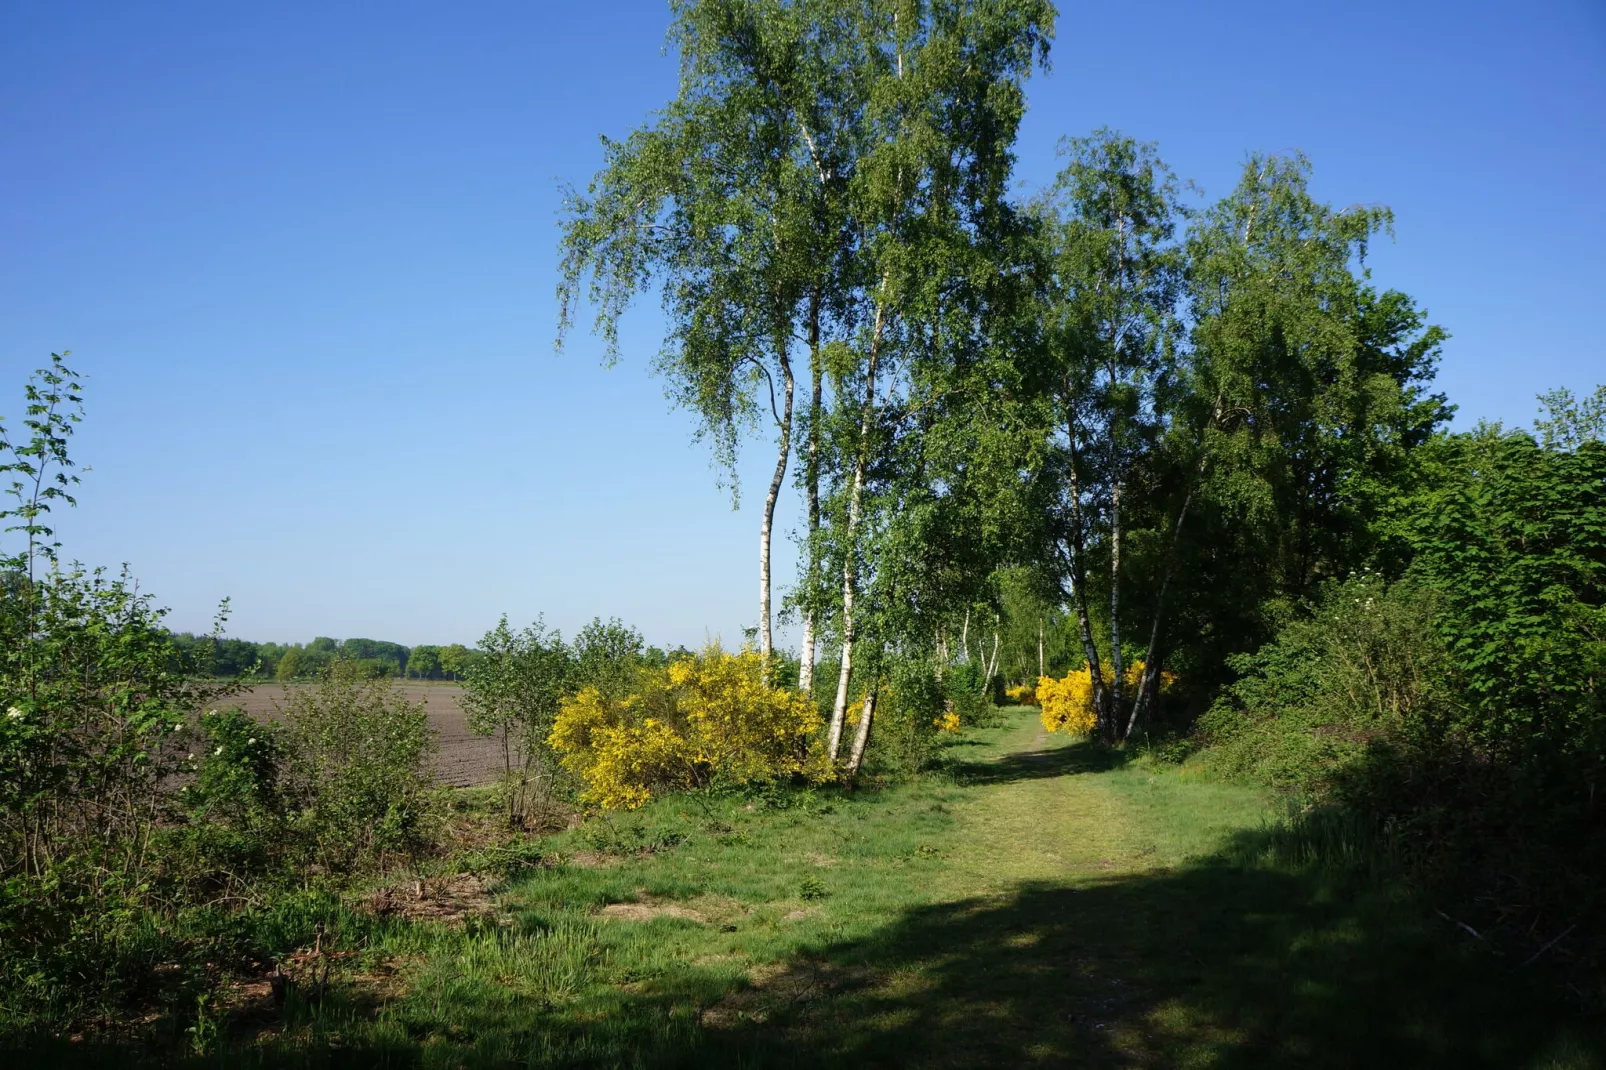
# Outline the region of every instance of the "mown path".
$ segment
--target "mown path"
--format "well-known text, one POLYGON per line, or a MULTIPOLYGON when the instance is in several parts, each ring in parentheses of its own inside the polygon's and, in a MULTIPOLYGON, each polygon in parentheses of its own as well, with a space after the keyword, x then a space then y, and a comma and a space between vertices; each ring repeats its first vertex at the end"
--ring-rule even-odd
POLYGON ((754 972, 746 1031, 757 1063, 801 1052, 801 1062, 882 1065, 1324 1066, 1598 1066, 1590 1039, 1574 1027, 1560 1027, 1540 996, 1423 911, 1378 892, 1336 886, 1311 875, 1257 861, 1257 838, 1270 815, 1267 802, 1246 789, 1210 781, 1192 770, 1129 764, 1089 746, 1044 734, 1033 718, 1018 716, 958 767, 958 785, 943 804, 954 817, 935 849, 940 863, 924 873, 904 868, 901 888, 887 890, 905 903, 822 948, 803 949, 779 972, 754 972))

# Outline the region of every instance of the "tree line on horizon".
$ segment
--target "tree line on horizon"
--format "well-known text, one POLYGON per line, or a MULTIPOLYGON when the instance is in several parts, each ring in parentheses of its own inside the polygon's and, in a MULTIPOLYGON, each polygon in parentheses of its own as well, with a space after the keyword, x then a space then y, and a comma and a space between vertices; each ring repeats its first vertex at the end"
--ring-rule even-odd
MULTIPOLYGON (((360 679, 396 678, 431 681, 463 681, 487 654, 482 642, 479 646, 422 644, 410 647, 394 642, 362 638, 335 639, 320 636, 307 643, 258 642, 219 635, 199 635, 192 632, 173 632, 170 638, 198 673, 222 679, 273 679, 281 682, 315 680, 324 677, 337 662, 360 679)), ((690 652, 682 646, 666 651, 643 643, 637 635, 639 654, 645 664, 659 665, 690 652)), ((597 618, 580 630, 580 636, 630 630, 617 620, 597 618)))

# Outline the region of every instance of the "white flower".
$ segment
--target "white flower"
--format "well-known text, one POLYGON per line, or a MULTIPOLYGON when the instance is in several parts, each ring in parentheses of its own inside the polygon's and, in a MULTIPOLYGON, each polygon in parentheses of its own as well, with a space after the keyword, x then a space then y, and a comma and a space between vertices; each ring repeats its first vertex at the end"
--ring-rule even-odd
POLYGON ((8 708, 7 713, 7 718, 11 720, 20 720, 25 716, 24 712, 18 707, 13 706, 8 708))
POLYGON ((255 745, 256 741, 255 737, 250 737, 247 741, 247 745, 255 745))
POLYGON ((214 756, 219 756, 223 754, 224 748, 221 744, 214 750, 214 756))

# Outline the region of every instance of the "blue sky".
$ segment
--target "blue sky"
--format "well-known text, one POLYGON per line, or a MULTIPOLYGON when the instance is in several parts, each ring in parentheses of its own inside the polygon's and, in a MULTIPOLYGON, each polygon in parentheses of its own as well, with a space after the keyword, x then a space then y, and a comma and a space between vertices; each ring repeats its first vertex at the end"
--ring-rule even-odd
MULTIPOLYGON (((57 525, 70 555, 101 565, 126 561, 183 628, 205 628, 219 597, 233 596, 233 635, 280 640, 359 635, 413 642, 473 640, 503 612, 572 630, 593 615, 620 615, 660 643, 736 640, 756 616, 756 509, 770 449, 756 443, 743 469, 751 492, 734 513, 684 415, 671 411, 645 366, 657 349, 659 318, 651 301, 629 319, 622 364, 601 369, 595 340, 578 334, 561 357, 552 352, 558 183, 583 182, 599 162, 598 134, 624 135, 673 93, 674 60, 662 50, 668 7, 658 0, 587 4, 84 3, 13 0, 0 9, 0 413, 15 419, 24 376, 63 347, 89 379, 88 419, 74 445, 85 474, 78 508, 57 525)), ((1597 317, 1606 291, 1606 8, 1597 1, 1205 3, 1065 4, 1049 76, 1034 79, 1018 156, 1025 191, 1052 176, 1056 140, 1106 125, 1157 143, 1176 171, 1220 196, 1250 150, 1302 149, 1314 159, 1317 193, 1338 204, 1385 203, 1397 212, 1397 240, 1372 256, 1376 281, 1414 294, 1452 334, 1440 378, 1466 423, 1485 417, 1527 423, 1538 390, 1606 381, 1597 317)), ((781 545, 777 578, 789 578, 793 555, 781 545)))

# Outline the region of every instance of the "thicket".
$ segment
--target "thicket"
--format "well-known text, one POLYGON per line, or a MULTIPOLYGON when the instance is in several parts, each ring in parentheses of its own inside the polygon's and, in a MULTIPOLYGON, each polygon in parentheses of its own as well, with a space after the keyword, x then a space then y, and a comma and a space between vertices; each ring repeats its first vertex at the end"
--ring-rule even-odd
POLYGON ((1373 852, 1454 904, 1484 937, 1517 948, 1540 947, 1600 982, 1606 938, 1598 919, 1606 877, 1606 812, 1597 796, 1606 757, 1606 456, 1599 421, 1552 395, 1549 415, 1532 434, 1493 427, 1435 438, 1416 453, 1411 477, 1378 525, 1379 555, 1393 574, 1367 569, 1326 585, 1308 608, 1292 612, 1270 644, 1230 660, 1239 676, 1199 724, 1219 768, 1284 787, 1311 813, 1338 811, 1356 819, 1373 852))
POLYGON ((52 506, 73 503, 69 438, 80 417, 80 390, 74 374, 59 355, 27 385, 22 438, 0 429, 0 469, 12 498, 0 517, 22 546, 0 559, 0 1021, 0 1034, 127 1021, 148 1013, 176 1028, 230 973, 255 967, 297 946, 338 909, 338 901, 317 889, 337 889, 358 873, 382 869, 424 845, 432 808, 426 759, 431 741, 422 710, 338 664, 317 686, 297 692, 279 724, 258 723, 226 703, 236 687, 199 674, 191 652, 163 626, 163 614, 127 575, 111 576, 60 562, 49 521, 52 506))

